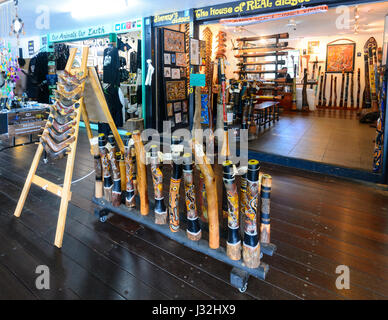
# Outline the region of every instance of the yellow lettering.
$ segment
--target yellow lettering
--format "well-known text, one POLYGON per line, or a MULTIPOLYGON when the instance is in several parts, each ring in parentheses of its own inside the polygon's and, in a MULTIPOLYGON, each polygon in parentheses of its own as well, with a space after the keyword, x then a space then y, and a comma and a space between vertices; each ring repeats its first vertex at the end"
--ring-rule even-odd
POLYGON ((254 4, 254 1, 250 0, 251 1, 247 1, 247 7, 246 11, 249 11, 254 10, 254 6, 253 8, 254 4))

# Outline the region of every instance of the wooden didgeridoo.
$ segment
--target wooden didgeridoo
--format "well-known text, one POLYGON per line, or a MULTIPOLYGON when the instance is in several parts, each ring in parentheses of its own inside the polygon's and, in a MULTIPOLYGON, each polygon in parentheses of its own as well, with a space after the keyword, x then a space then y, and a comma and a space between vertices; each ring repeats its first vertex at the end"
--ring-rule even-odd
POLYGON ((344 94, 345 78, 345 74, 343 70, 342 75, 341 91, 340 96, 340 103, 339 107, 342 108, 344 107, 344 94))
POLYGON ((233 165, 231 161, 228 160, 223 163, 223 180, 227 196, 228 212, 228 236, 226 248, 227 256, 232 260, 241 260, 241 240, 239 232, 239 202, 236 183, 235 178, 233 165))
POLYGON ((326 91, 327 77, 327 73, 325 73, 324 78, 324 83, 323 88, 322 99, 323 101, 322 106, 325 107, 326 107, 327 103, 326 95, 326 91))
POLYGON ((218 201, 216 181, 213 169, 208 159, 205 154, 201 145, 193 141, 192 146, 195 157, 195 160, 199 167, 203 175, 206 191, 208 207, 207 208, 209 224, 209 247, 212 249, 219 249, 219 228, 218 205, 218 201))
POLYGON ((307 83, 308 79, 307 68, 305 68, 304 71, 303 85, 302 94, 302 111, 309 110, 309 108, 307 96, 307 83))
POLYGON ((360 102, 361 86, 361 72, 359 67, 358 69, 357 80, 358 84, 357 93, 357 109, 361 108, 360 107, 360 102))
POLYGON ((336 107, 337 107, 337 76, 335 76, 334 81, 334 102, 333 106, 336 107))
POLYGON ((245 264, 248 268, 255 268, 259 267, 260 263, 260 245, 258 237, 257 228, 257 220, 258 198, 259 180, 259 176, 260 166, 259 161, 255 160, 251 160, 248 162, 247 183, 247 199, 244 220, 244 227, 243 256, 243 260, 245 264))
POLYGON ((320 84, 319 95, 318 105, 321 106, 322 106, 322 99, 323 89, 324 73, 322 73, 321 76, 320 84))
POLYGON ((192 154, 186 153, 183 157, 183 173, 185 193, 185 199, 187 214, 187 228, 186 233, 189 240, 196 241, 200 241, 202 233, 197 212, 196 202, 194 181, 193 176, 193 165, 192 154))
POLYGON ((155 219, 155 224, 167 224, 167 211, 164 200, 163 193, 163 176, 162 172, 159 167, 158 146, 153 144, 150 149, 150 165, 154 189, 155 209, 154 207, 155 219))
MULTIPOLYGON (((202 215, 201 215, 200 219, 204 222, 208 223, 207 202, 206 189, 206 187, 204 182, 204 178, 202 172, 200 172, 199 183, 200 198, 199 200, 201 208, 202 215)), ((199 167, 198 170, 200 170, 199 167)))
POLYGON ((132 208, 136 207, 135 194, 134 186, 133 181, 133 176, 135 168, 135 165, 132 152, 134 148, 133 145, 132 135, 129 131, 126 133, 125 156, 124 154, 125 159, 126 179, 126 197, 125 202, 127 207, 132 208))
POLYGON ((344 108, 348 108, 348 104, 349 90, 349 73, 347 73, 346 76, 345 94, 344 103, 344 108))
POLYGON ((103 173, 102 175, 103 169, 102 171, 101 156, 99 150, 98 142, 98 138, 94 138, 90 140, 91 144, 91 148, 94 159, 95 179, 95 196, 97 199, 103 197, 103 173))
POLYGON ((108 137, 108 141, 110 145, 109 155, 109 159, 111 166, 113 178, 112 202, 112 206, 116 207, 120 206, 121 202, 121 176, 120 172, 119 161, 117 161, 117 152, 116 143, 113 135, 109 135, 108 137))
POLYGON ((350 99, 351 103, 350 104, 351 108, 354 108, 354 72, 351 72, 351 78, 350 95, 350 99))
POLYGON ((146 156, 144 147, 139 130, 135 130, 132 135, 134 142, 136 157, 137 179, 137 185, 138 191, 140 198, 140 209, 141 215, 148 215, 149 211, 149 206, 148 195, 147 184, 146 161, 146 156))
POLYGON ((260 242, 266 244, 270 244, 270 199, 272 183, 272 177, 263 173, 261 183, 261 208, 260 217, 261 221, 260 228, 260 242))
POLYGON ((180 152, 172 152, 173 167, 172 174, 170 182, 169 205, 169 227, 172 232, 178 232, 180 227, 179 224, 179 204, 180 186, 182 175, 182 166, 180 163, 180 156, 181 156, 180 152))
POLYGON ((332 107, 333 101, 333 81, 334 83, 333 75, 331 75, 330 93, 328 106, 326 107, 332 107))
POLYGON ((113 201, 112 200, 112 195, 113 183, 111 175, 111 168, 109 158, 108 151, 106 147, 107 142, 104 134, 100 134, 98 139, 99 151, 101 159, 103 173, 104 181, 104 187, 103 185, 104 193, 104 198, 109 202, 113 201))

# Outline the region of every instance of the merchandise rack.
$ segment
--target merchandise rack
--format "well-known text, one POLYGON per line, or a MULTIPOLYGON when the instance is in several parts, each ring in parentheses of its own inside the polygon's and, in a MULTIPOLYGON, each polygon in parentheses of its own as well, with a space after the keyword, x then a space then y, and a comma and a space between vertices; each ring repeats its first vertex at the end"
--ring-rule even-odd
MULTIPOLYGON (((116 214, 132 220, 177 242, 195 251, 200 252, 208 256, 225 263, 231 266, 232 268, 230 275, 230 284, 241 292, 245 292, 248 285, 249 276, 264 280, 269 270, 269 265, 261 261, 259 267, 254 269, 246 267, 242 260, 234 261, 228 258, 226 254, 226 251, 222 246, 215 250, 210 248, 207 240, 202 239, 198 241, 192 241, 187 238, 186 231, 181 229, 175 233, 170 231, 168 224, 162 225, 158 225, 154 223, 154 215, 153 210, 150 209, 150 213, 144 216, 140 214, 140 211, 136 209, 130 209, 122 205, 119 207, 115 207, 103 198, 98 199, 93 197, 92 202, 99 206, 95 210, 95 215, 99 218, 100 222, 105 222, 109 213, 116 214)), ((261 245, 261 259, 264 254, 272 256, 276 250, 276 245, 272 244, 261 245)), ((152 208, 154 204, 151 199, 150 203, 152 208)))

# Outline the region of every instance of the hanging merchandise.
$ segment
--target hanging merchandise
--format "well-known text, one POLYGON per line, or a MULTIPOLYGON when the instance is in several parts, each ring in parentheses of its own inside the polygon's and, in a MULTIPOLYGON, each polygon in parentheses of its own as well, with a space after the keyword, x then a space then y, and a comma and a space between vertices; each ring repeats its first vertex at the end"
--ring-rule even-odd
POLYGON ((25 35, 24 27, 24 23, 22 19, 18 16, 18 0, 14 0, 14 6, 15 14, 14 18, 10 27, 10 36, 15 35, 18 41, 18 45, 19 43, 19 38, 21 34, 24 35, 25 35))

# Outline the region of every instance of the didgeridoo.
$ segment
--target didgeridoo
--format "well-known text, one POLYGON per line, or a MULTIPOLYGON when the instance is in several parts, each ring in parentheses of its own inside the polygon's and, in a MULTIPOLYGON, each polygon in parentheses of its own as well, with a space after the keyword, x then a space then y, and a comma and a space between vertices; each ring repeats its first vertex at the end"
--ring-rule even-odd
POLYGON ((108 151, 106 147, 107 142, 104 134, 100 134, 98 139, 99 151, 100 154, 103 173, 104 181, 104 198, 109 202, 113 201, 112 200, 112 195, 113 183, 110 171, 111 171, 111 168, 109 158, 108 151))
POLYGON ((234 170, 232 162, 228 160, 223 163, 223 180, 225 187, 227 197, 228 211, 228 238, 226 248, 227 256, 232 260, 241 260, 241 241, 239 231, 239 202, 235 177, 233 170, 234 170))
POLYGON ((100 152, 99 153, 98 139, 94 138, 90 140, 91 144, 91 148, 94 159, 95 177, 95 197, 98 198, 102 198, 103 196, 103 179, 102 168, 100 152))
POLYGON ((113 177, 112 203, 113 206, 116 207, 120 206, 121 202, 121 177, 119 163, 117 159, 117 152, 116 143, 113 135, 109 135, 111 136, 108 136, 108 142, 110 143, 109 158, 111 166, 113 177))
POLYGON ((200 203, 202 215, 201 216, 201 220, 207 223, 208 222, 207 205, 206 188, 205 186, 203 174, 200 172, 199 182, 200 198, 200 203))
POLYGON ((217 187, 214 172, 210 163, 203 150, 203 146, 200 144, 193 141, 192 146, 195 157, 195 160, 199 167, 203 175, 206 191, 208 206, 207 210, 208 214, 209 226, 209 247, 212 249, 219 249, 219 225, 218 208, 217 187))
POLYGON ((180 186, 182 175, 182 166, 180 163, 180 152, 173 152, 172 154, 173 166, 173 170, 170 182, 169 205, 169 224, 171 232, 179 232, 179 196, 180 186))
POLYGON ((193 163, 191 154, 187 153, 183 155, 183 172, 185 192, 185 198, 187 214, 187 220, 188 220, 186 233, 188 238, 193 241, 199 241, 201 238, 201 229, 197 212, 195 193, 193 175, 193 163))
POLYGON ((128 132, 126 134, 125 157, 126 179, 126 206, 130 208, 132 208, 136 207, 135 194, 134 186, 133 181, 133 176, 135 168, 134 169, 135 165, 134 160, 132 154, 133 149, 134 149, 133 145, 132 134, 128 132))
POLYGON ((261 192, 261 211, 260 215, 261 219, 260 232, 260 243, 270 244, 270 198, 272 183, 272 176, 265 174, 262 175, 261 192))
POLYGON ((259 177, 260 166, 259 161, 255 160, 251 160, 248 162, 247 183, 247 198, 244 221, 244 227, 243 256, 243 260, 245 264, 248 268, 255 268, 259 267, 260 263, 260 244, 258 240, 257 225, 257 215, 258 199, 259 177))
POLYGON ((155 224, 167 224, 167 212, 164 200, 163 193, 163 176, 162 172, 159 167, 158 149, 158 145, 152 145, 150 151, 150 164, 151 170, 154 189, 155 209, 154 207, 155 219, 155 224))
POLYGON ((140 132, 141 131, 137 130, 133 132, 133 137, 135 148, 136 157, 137 177, 137 185, 138 191, 140 198, 140 209, 141 215, 148 215, 149 211, 148 193, 147 186, 146 160, 145 150, 141 138, 140 132))

